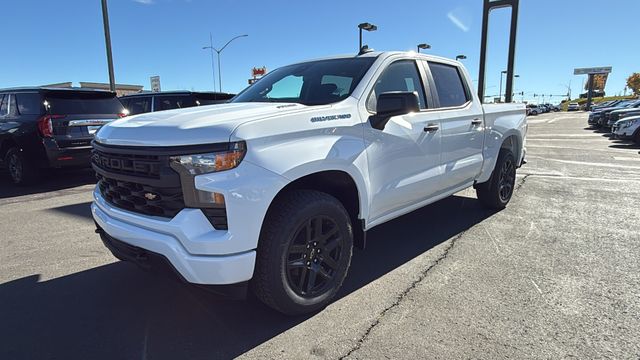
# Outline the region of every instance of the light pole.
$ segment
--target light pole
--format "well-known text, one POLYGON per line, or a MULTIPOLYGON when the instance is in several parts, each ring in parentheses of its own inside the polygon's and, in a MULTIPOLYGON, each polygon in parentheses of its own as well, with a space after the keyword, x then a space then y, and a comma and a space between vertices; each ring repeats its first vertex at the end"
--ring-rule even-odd
MULTIPOLYGON (((499 91, 500 102, 502 102, 502 84, 503 74, 507 74, 507 73, 506 69, 505 71, 501 71, 500 78, 500 93, 499 91)), ((515 76, 514 74, 514 78, 519 78, 520 76, 516 74, 515 76)))
POLYGON ((467 59, 466 55, 464 55, 460 54, 462 55, 457 55, 455 59, 456 59, 456 61, 467 59))
POLYGON ((364 22, 366 23, 361 23, 358 25, 359 31, 359 52, 361 52, 363 48, 362 39, 362 32, 363 30, 370 31, 375 31, 377 30, 377 26, 373 24, 364 22))
POLYGON ((420 53, 420 49, 425 49, 423 50, 431 49, 431 45, 424 43, 422 43, 417 45, 417 52, 420 53))
POLYGON ((101 0, 102 7, 103 21, 107 57, 110 87, 110 91, 115 92, 116 90, 113 64, 111 44, 110 33, 107 4, 107 0, 101 0))
POLYGON ((214 54, 214 48, 212 42, 212 35, 210 31, 210 42, 209 46, 202 47, 202 49, 206 50, 210 50, 211 60, 212 73, 213 81, 213 88, 214 92, 216 90, 215 73, 214 54))
POLYGON ((217 53, 218 65, 218 81, 219 91, 222 92, 221 68, 220 57, 221 52, 233 41, 239 38, 244 37, 248 37, 247 33, 242 35, 239 35, 229 40, 224 46, 219 49, 214 48, 211 44, 211 46, 203 47, 203 49, 211 49, 211 50, 216 52, 217 53))

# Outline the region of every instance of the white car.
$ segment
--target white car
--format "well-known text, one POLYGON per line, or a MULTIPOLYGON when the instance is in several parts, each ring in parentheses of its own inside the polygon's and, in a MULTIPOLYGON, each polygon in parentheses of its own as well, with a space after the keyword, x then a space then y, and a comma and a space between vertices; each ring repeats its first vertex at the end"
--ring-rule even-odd
MULTIPOLYGON (((250 287, 261 301, 285 314, 309 313, 325 306, 338 292, 350 266, 353 245, 364 247, 366 233, 372 228, 469 187, 475 187, 480 202, 490 208, 504 209, 514 192, 516 171, 525 158, 526 117, 524 104, 482 104, 473 91, 469 74, 460 62, 411 52, 373 52, 362 55, 330 58, 299 63, 272 71, 234 98, 230 103, 138 115, 113 122, 99 129, 94 144, 93 166, 100 178, 93 195, 92 213, 103 241, 116 257, 148 266, 166 262, 186 282, 203 285, 230 285, 237 290, 250 287)), ((391 249, 401 239, 389 239, 391 249)))
POLYGON ((632 117, 625 118, 622 120, 618 120, 612 127, 612 133, 614 138, 619 139, 628 140, 632 140, 638 144, 640 144, 640 116, 634 116, 632 117))
POLYGON ((580 110, 580 106, 579 103, 570 103, 568 106, 567 111, 578 111, 580 110))

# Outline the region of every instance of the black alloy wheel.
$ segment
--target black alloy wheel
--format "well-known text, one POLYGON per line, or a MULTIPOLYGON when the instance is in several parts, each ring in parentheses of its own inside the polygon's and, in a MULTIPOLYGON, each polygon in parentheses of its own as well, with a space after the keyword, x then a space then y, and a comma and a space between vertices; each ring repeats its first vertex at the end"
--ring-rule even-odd
POLYGON ((512 196, 515 183, 516 171, 514 162, 512 157, 508 157, 503 163, 500 172, 500 176, 498 185, 499 187, 499 191, 500 200, 504 202, 508 202, 512 196))
POLYGON ((344 240, 341 236, 335 221, 325 216, 317 216, 310 219, 299 227, 290 246, 287 255, 286 274, 289 285, 296 294, 302 297, 314 297, 325 292, 333 287, 340 260, 343 255, 344 240))

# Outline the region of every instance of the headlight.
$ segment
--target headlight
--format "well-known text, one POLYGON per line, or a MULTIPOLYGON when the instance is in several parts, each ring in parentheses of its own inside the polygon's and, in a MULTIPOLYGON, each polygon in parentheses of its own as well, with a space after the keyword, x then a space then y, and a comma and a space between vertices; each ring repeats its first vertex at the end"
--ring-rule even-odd
POLYGON ((242 142, 229 143, 229 149, 225 151, 188 155, 173 156, 170 158, 172 165, 182 167, 191 175, 197 175, 228 170, 237 167, 241 162, 246 152, 246 144, 243 140, 242 142))

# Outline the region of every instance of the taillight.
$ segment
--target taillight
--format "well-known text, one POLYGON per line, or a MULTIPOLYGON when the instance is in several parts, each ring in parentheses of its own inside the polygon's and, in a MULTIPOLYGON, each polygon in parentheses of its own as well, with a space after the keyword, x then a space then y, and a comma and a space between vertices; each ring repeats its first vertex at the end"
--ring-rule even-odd
POLYGON ((42 137, 52 137, 53 135, 53 130, 52 119, 57 119, 66 117, 63 115, 44 115, 38 120, 37 125, 39 131, 42 137))

